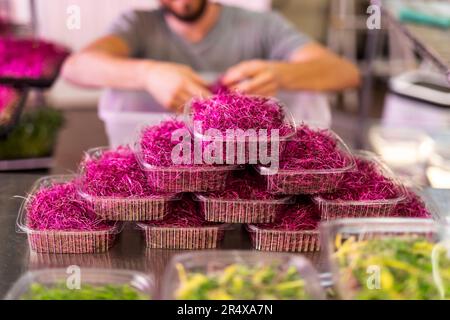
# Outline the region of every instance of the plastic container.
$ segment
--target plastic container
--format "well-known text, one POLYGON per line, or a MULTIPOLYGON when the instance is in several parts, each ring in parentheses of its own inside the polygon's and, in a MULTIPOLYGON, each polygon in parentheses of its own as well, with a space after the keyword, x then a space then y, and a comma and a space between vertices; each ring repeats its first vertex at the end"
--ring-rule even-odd
POLYGON ((216 226, 194 227, 164 227, 143 223, 138 223, 138 228, 142 230, 145 240, 147 248, 156 249, 194 250, 207 249, 213 249, 218 248, 224 236, 225 231, 228 227, 228 225, 221 224, 216 226))
MULTIPOLYGON (((266 144, 263 144, 258 135, 259 133, 258 129, 253 129, 253 135, 250 135, 250 130, 246 131, 249 135, 240 137, 235 135, 230 137, 222 132, 222 137, 214 136, 214 141, 223 143, 224 157, 224 162, 228 157, 227 150, 231 147, 234 151, 234 163, 239 165, 250 164, 260 164, 265 162, 260 159, 260 153, 271 155, 270 151, 272 147, 271 144, 271 140, 269 136, 270 132, 266 132, 267 139, 266 144), (253 154, 250 153, 251 150, 253 154)), ((276 98, 269 99, 280 105, 285 116, 284 120, 286 127, 290 129, 291 132, 283 136, 279 136, 278 143, 279 144, 278 153, 281 153, 285 146, 285 142, 295 134, 296 130, 296 123, 292 114, 288 108, 276 98)), ((190 102, 184 107, 184 113, 196 139, 204 143, 208 143, 212 140, 210 136, 203 133, 203 128, 193 121, 193 116, 190 102)), ((214 130, 213 134, 220 131, 220 129, 211 128, 214 130)))
MULTIPOLYGON (((386 239, 403 239, 407 240, 418 239, 422 239, 433 244, 439 240, 439 227, 433 220, 426 219, 384 218, 373 218, 369 219, 344 219, 326 222, 321 225, 321 232, 322 244, 325 250, 333 277, 337 292, 341 298, 348 299, 352 299, 356 297, 360 291, 364 289, 365 283, 358 282, 354 275, 349 277, 349 273, 359 274, 360 268, 357 270, 355 265, 348 265, 342 255, 336 257, 336 252, 339 248, 346 240, 353 241, 357 245, 363 245, 362 241, 386 239)), ((371 283, 375 278, 369 276, 374 275, 379 269, 382 273, 386 266, 378 265, 377 260, 374 260, 373 272, 369 273, 370 270, 364 270, 364 274, 367 274, 367 284, 371 283)), ((385 250, 377 251, 373 256, 382 257, 390 254, 390 250, 386 246, 385 250)), ((351 258, 352 251, 348 250, 340 253, 349 255, 351 258)), ((379 289, 383 289, 383 278, 380 279, 381 283, 379 289)), ((393 264, 394 268, 400 266, 393 264)), ((395 282, 395 277, 391 280, 395 282)), ((385 282, 386 287, 389 282, 385 282)))
POLYGON ((42 230, 34 230, 28 227, 26 222, 27 218, 27 207, 28 203, 36 192, 43 187, 49 186, 54 184, 67 182, 75 178, 73 175, 68 175, 64 176, 52 176, 44 177, 36 181, 27 198, 23 202, 20 209, 17 221, 17 231, 23 233, 27 233, 30 250, 41 253, 62 253, 66 254, 73 253, 79 254, 90 253, 100 253, 105 252, 111 248, 121 230, 121 224, 116 224, 107 230, 91 231, 68 231, 42 230))
MULTIPOLYGON (((325 299, 324 293, 320 285, 320 281, 316 272, 307 259, 300 256, 290 254, 276 253, 266 253, 247 251, 210 251, 179 255, 172 259, 170 264, 164 276, 162 295, 162 299, 177 299, 177 293, 183 280, 179 276, 188 276, 193 273, 200 274, 204 276, 228 273, 230 270, 225 271, 230 265, 237 264, 249 267, 272 266, 277 270, 276 277, 284 272, 290 267, 294 266, 300 277, 305 283, 305 295, 310 299, 325 299), (184 273, 179 270, 183 269, 184 273)), ((237 297, 231 296, 232 299, 246 299, 241 296, 237 297)), ((273 279, 274 284, 279 284, 277 279, 273 279)), ((260 295, 269 294, 269 292, 265 293, 259 292, 260 295)), ((258 292, 253 291, 252 294, 258 294, 258 292)), ((233 279, 239 279, 236 275, 233 279)), ((194 291, 195 287, 190 289, 194 291)), ((252 290, 250 287, 246 290, 252 290)))
MULTIPOLYGON (((83 183, 81 178, 80 188, 79 192, 82 197, 92 204, 94 210, 98 216, 105 220, 118 221, 139 221, 162 220, 170 211, 172 202, 180 199, 180 197, 173 193, 157 195, 145 197, 132 197, 128 198, 92 196, 83 190, 83 183)), ((104 152, 111 149, 104 147, 99 148, 87 150, 86 157, 96 160, 101 157, 104 152)), ((80 176, 83 177, 84 167, 81 165, 80 172, 80 176)))
POLYGON ((17 77, 11 76, 4 76, 0 75, 0 84, 21 87, 32 87, 42 89, 47 89, 51 88, 58 77, 63 64, 64 60, 59 61, 53 66, 40 78, 17 77))
POLYGON ((393 211, 398 203, 406 199, 405 190, 401 183, 395 178, 391 170, 376 156, 372 153, 365 151, 361 151, 356 154, 358 157, 375 163, 380 173, 394 183, 397 187, 398 196, 396 198, 376 200, 353 201, 337 200, 327 200, 320 196, 320 195, 313 197, 313 201, 320 211, 322 220, 329 220, 345 218, 383 217, 389 216, 393 211))
MULTIPOLYGON (((20 75, 12 75, 4 73, 0 74, 0 84, 4 84, 17 87, 32 87, 45 89, 46 88, 50 88, 58 77, 63 64, 65 60, 70 54, 70 50, 67 47, 57 46, 59 53, 58 57, 46 57, 48 61, 41 61, 47 65, 39 76, 40 77, 32 77, 20 75)), ((35 43, 29 45, 29 54, 33 55, 34 46, 38 47, 42 44, 40 40, 30 39, 24 39, 22 40, 32 41, 35 43)), ((1 43, 2 46, 8 45, 8 43, 1 43)), ((22 47, 22 51, 27 49, 22 47)), ((22 59, 27 57, 18 57, 22 59)), ((3 54, 0 58, 4 58, 3 54)), ((16 62, 18 61, 16 56, 16 62)), ((11 64, 11 61, 7 62, 11 64)))
POLYGON ((73 265, 79 266, 83 268, 113 268, 113 258, 110 252, 101 253, 97 254, 65 254, 43 253, 39 253, 32 251, 29 254, 29 258, 27 266, 29 270, 38 270, 48 268, 61 268, 73 265))
POLYGON ((245 227, 249 233, 253 248, 257 250, 265 251, 290 252, 313 252, 320 250, 319 230, 307 230, 295 231, 279 230, 263 229, 254 224, 250 224, 245 227))
MULTIPOLYGON (((134 289, 144 298, 150 299, 155 296, 154 287, 154 283, 152 278, 144 274, 137 272, 125 270, 98 269, 80 268, 80 285, 82 290, 83 285, 95 286, 122 285, 127 285, 134 289)), ((23 296, 29 293, 32 285, 37 284, 50 288, 66 283, 69 277, 73 277, 75 274, 68 273, 68 269, 43 269, 43 270, 27 272, 14 284, 5 297, 6 300, 21 300, 23 296)))
POLYGON ((195 194, 195 199, 200 202, 201 209, 207 221, 231 223, 270 223, 274 221, 277 214, 288 204, 293 202, 293 197, 286 197, 282 199, 268 200, 231 200, 208 197, 208 196, 200 194, 195 194))
POLYGON ((329 169, 316 169, 312 170, 306 169, 273 169, 263 166, 257 166, 258 172, 265 178, 267 185, 267 190, 275 194, 285 194, 289 195, 327 193, 333 192, 337 188, 345 173, 355 169, 356 165, 355 161, 349 149, 340 137, 333 132, 329 131, 332 136, 337 140, 337 148, 348 156, 349 161, 346 166, 341 168, 329 169))
POLYGON ((225 166, 194 166, 190 167, 186 166, 161 167, 151 165, 145 162, 140 148, 139 143, 135 143, 135 152, 139 163, 146 174, 148 182, 151 188, 161 192, 175 193, 190 192, 198 192, 219 191, 224 189, 226 185, 226 181, 229 175, 232 171, 240 169, 240 166, 235 165, 225 166))
POLYGON ((416 188, 405 188, 405 199, 398 203, 398 205, 394 208, 390 217, 409 218, 424 218, 433 219, 437 222, 442 223, 445 221, 445 218, 440 211, 435 201, 430 194, 436 189, 428 190, 424 189, 426 188, 414 187, 416 188), (418 200, 428 213, 428 217, 413 216, 409 216, 404 213, 401 207, 404 204, 408 205, 408 202, 411 201, 411 196, 416 196, 418 200))

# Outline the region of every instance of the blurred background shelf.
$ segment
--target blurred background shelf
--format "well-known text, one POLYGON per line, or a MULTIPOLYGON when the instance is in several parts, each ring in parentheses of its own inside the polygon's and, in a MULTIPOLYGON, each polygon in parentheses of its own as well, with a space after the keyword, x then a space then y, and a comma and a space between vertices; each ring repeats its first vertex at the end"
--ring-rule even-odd
POLYGON ((397 0, 373 0, 374 4, 381 5, 382 11, 391 26, 396 29, 409 39, 411 43, 414 47, 418 54, 429 60, 446 75, 450 84, 450 29, 444 27, 440 28, 435 26, 406 22, 401 21, 400 16, 400 12, 405 6, 418 7, 420 8, 426 5, 432 11, 436 11, 436 15, 438 11, 446 5, 450 11, 450 4, 446 1, 415 0, 411 1, 397 0))

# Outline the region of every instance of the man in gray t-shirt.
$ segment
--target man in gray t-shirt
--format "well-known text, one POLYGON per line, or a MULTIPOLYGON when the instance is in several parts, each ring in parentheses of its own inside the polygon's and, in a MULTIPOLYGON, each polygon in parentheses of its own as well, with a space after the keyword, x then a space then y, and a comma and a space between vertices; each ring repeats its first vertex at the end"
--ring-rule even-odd
POLYGON ((277 13, 259 13, 222 5, 205 0, 160 0, 160 8, 152 11, 131 11, 120 16, 111 26, 106 35, 68 59, 63 69, 64 78, 84 86, 109 88, 102 100, 102 108, 108 108, 113 111, 158 111, 168 109, 177 112, 193 95, 209 95, 209 84, 204 75, 222 75, 223 85, 250 94, 275 95, 279 89, 288 90, 317 90, 324 91, 339 90, 356 86, 360 80, 356 67, 298 32, 293 26, 277 13))

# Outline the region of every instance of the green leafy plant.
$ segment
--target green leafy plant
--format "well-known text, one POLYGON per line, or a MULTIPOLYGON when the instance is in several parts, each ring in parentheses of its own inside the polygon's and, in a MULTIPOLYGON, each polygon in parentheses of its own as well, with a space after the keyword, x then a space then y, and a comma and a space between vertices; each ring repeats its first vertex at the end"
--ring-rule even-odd
POLYGON ((217 271, 213 271, 206 274, 199 272, 186 272, 182 265, 178 263, 177 267, 179 275, 180 284, 175 294, 176 298, 182 300, 267 300, 271 299, 278 300, 300 300, 308 298, 305 288, 305 283, 299 274, 295 266, 284 268, 275 264, 267 265, 250 266, 241 264, 232 264, 221 270, 217 271))
POLYGON ((51 155, 57 138, 57 135, 64 122, 62 112, 48 107, 40 107, 24 113, 18 124, 6 138, 0 140, 0 160, 7 160, 45 157, 51 155))
POLYGON ((351 298, 366 300, 424 300, 450 298, 450 261, 446 256, 446 248, 436 247, 441 258, 439 266, 434 266, 432 260, 432 253, 436 245, 424 238, 404 238, 389 237, 378 239, 373 239, 365 241, 357 241, 353 238, 348 239, 338 246, 334 256, 339 267, 339 280, 341 289, 351 294, 351 298), (433 268, 437 268, 444 282, 444 298, 440 293, 433 277, 433 268), (376 282, 370 281, 371 272, 374 266, 378 269, 378 286, 368 285, 369 281, 372 285, 376 282))
POLYGON ((58 284, 52 287, 48 287, 37 283, 31 285, 29 292, 21 297, 24 300, 148 300, 150 297, 141 293, 129 285, 113 285, 111 284, 103 286, 86 285, 82 285, 80 289, 68 289, 64 283, 58 284))

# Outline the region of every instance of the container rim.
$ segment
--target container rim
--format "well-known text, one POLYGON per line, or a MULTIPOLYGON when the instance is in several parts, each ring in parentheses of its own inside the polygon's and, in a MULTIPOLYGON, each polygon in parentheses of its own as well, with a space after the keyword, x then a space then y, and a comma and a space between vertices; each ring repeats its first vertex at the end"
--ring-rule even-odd
POLYGON ((336 140, 338 147, 349 159, 349 163, 343 167, 338 168, 326 169, 276 169, 272 169, 266 166, 258 165, 254 168, 262 175, 272 175, 283 174, 287 175, 306 174, 324 174, 343 173, 357 169, 356 168, 356 162, 355 158, 353 154, 349 148, 339 135, 330 129, 322 129, 328 131, 331 136, 336 140))
POLYGON ((406 199, 406 190, 404 186, 395 176, 391 169, 376 155, 369 151, 359 150, 354 153, 355 156, 362 158, 367 161, 372 162, 383 176, 392 181, 395 186, 397 190, 398 196, 394 198, 388 199, 366 200, 328 200, 324 198, 320 195, 315 195, 312 199, 315 204, 342 205, 360 206, 373 205, 396 204, 406 199))
POLYGON ((181 199, 181 194, 177 193, 163 193, 141 197, 129 197, 107 196, 97 196, 91 195, 84 190, 83 178, 85 169, 85 161, 90 158, 96 160, 105 152, 115 150, 109 147, 104 146, 88 149, 90 150, 85 151, 83 159, 79 168, 78 175, 80 179, 80 183, 77 184, 78 193, 79 193, 81 197, 88 201, 113 201, 124 200, 122 201, 135 200, 151 201, 155 200, 176 201, 181 199))
POLYGON ((345 232, 351 234, 363 234, 369 232, 394 232, 417 233, 437 233, 438 229, 438 223, 432 219, 414 218, 345 218, 335 220, 321 221, 320 226, 321 234, 330 236, 331 230, 335 228, 345 228, 345 232))
POLYGON ((123 227, 123 223, 116 223, 109 228, 103 230, 83 231, 75 231, 53 230, 36 230, 31 228, 26 225, 27 209, 26 210, 28 203, 34 195, 42 186, 44 184, 48 182, 58 182, 62 183, 70 181, 77 178, 77 175, 72 174, 70 175, 58 175, 46 176, 42 177, 35 181, 27 195, 23 200, 20 207, 16 222, 16 233, 39 234, 51 234, 49 233, 58 234, 70 235, 91 234, 117 234, 121 232, 123 227))
MULTIPOLYGON (((108 276, 117 277, 122 282, 131 284, 135 289, 144 294, 149 295, 149 298, 154 298, 155 294, 155 283, 154 276, 140 272, 126 269, 121 270, 115 269, 93 268, 82 268, 82 274, 87 274, 91 277, 95 277, 97 279, 101 279, 101 276, 108 276)), ((39 270, 28 271, 20 276, 20 277, 8 291, 5 297, 5 300, 17 300, 27 289, 34 281, 41 282, 37 279, 41 277, 49 276, 49 281, 44 283, 56 283, 57 278, 67 278, 67 269, 61 268, 47 268, 39 270)), ((96 282, 97 281, 87 281, 88 283, 105 284, 109 283, 106 278, 105 280, 96 282)))
MULTIPOLYGON (((258 95, 247 95, 253 97, 260 97, 267 98, 269 102, 273 102, 279 105, 285 116, 284 123, 285 124, 292 128, 292 132, 287 135, 280 137, 280 141, 285 141, 290 138, 294 136, 296 132, 297 125, 294 117, 290 110, 287 108, 285 104, 278 99, 274 97, 265 97, 258 95)), ((205 139, 205 135, 195 130, 195 126, 193 124, 193 116, 191 107, 194 100, 199 98, 191 98, 184 106, 183 114, 186 119, 186 123, 195 137, 203 141, 205 139)), ((236 139, 231 140, 223 139, 219 139, 215 140, 224 142, 231 141, 236 141, 236 139)), ((249 141, 253 141, 255 139, 249 139, 249 141)))
POLYGON ((177 230, 189 231, 192 230, 216 230, 214 229, 221 230, 232 230, 234 226, 230 223, 220 223, 216 225, 211 225, 199 227, 179 227, 161 226, 157 226, 150 224, 152 223, 137 222, 136 225, 138 229, 146 231, 146 230, 155 229, 177 230))
POLYGON ((230 171, 243 170, 245 166, 241 165, 216 165, 218 166, 209 165, 183 166, 179 165, 167 167, 151 165, 144 160, 143 154, 139 143, 136 140, 133 145, 133 149, 137 160, 141 167, 141 169, 147 172, 151 171, 168 172, 204 172, 221 172, 230 171))
POLYGON ((246 230, 251 233, 261 232, 265 233, 269 233, 290 234, 307 234, 318 235, 320 234, 319 229, 319 228, 312 230, 296 230, 298 231, 290 230, 269 229, 262 228, 255 224, 246 224, 246 230))
POLYGON ((295 202, 295 196, 293 195, 284 197, 281 199, 266 200, 242 199, 230 200, 232 199, 224 199, 209 197, 206 195, 199 193, 194 193, 192 196, 195 201, 204 202, 230 203, 251 204, 290 204, 295 202))

